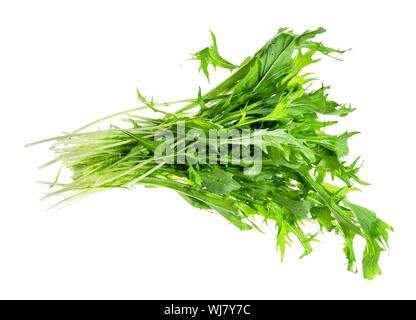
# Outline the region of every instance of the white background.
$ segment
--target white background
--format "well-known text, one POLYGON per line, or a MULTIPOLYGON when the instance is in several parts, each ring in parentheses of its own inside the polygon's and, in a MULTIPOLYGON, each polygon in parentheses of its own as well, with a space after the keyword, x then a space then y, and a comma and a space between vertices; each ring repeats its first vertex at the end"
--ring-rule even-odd
MULTIPOLYGON (((298 298, 416 298, 416 265, 414 235, 416 226, 414 150, 415 88, 415 25, 413 1, 72 1, 4 1, 0 1, 0 136, 2 140, 0 163, 0 298, 124 298, 128 299, 175 298, 248 298, 283 299, 298 298), (197 62, 187 62, 180 68, 191 52, 198 51, 210 43, 209 28, 216 33, 220 51, 225 58, 237 64, 261 47, 282 25, 300 32, 323 25, 328 31, 319 38, 332 47, 353 48, 340 62, 326 58, 312 68, 331 87, 331 98, 351 103, 358 110, 335 128, 362 131, 351 139, 350 148, 353 155, 361 154, 366 161, 360 175, 373 184, 350 198, 370 208, 395 228, 391 238, 390 253, 382 254, 380 264, 384 274, 371 281, 363 280, 361 274, 347 273, 340 236, 320 235, 322 242, 313 244, 314 253, 300 260, 301 248, 295 244, 289 249, 282 265, 275 249, 275 233, 271 227, 265 235, 255 231, 241 232, 218 216, 191 207, 172 191, 159 189, 116 190, 92 196, 59 211, 45 211, 52 202, 40 202, 39 198, 47 191, 46 187, 35 183, 36 179, 53 179, 53 171, 38 172, 37 166, 51 159, 46 146, 24 149, 25 143, 73 130, 99 117, 137 105, 136 87, 160 101, 194 97, 200 85, 205 91, 208 87, 203 75, 197 73, 197 62)), ((229 75, 220 70, 212 80, 212 85, 229 75)), ((364 244, 357 242, 357 253, 364 244)))

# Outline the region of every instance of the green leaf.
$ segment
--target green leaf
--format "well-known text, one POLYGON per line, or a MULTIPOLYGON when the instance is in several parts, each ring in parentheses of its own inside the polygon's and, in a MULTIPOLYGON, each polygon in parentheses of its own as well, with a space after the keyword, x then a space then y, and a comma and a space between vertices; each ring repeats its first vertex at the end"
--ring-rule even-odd
POLYGON ((325 206, 314 206, 316 207, 312 207, 310 212, 311 212, 312 217, 317 220, 320 225, 322 231, 323 226, 324 227, 325 227, 328 232, 329 230, 329 232, 333 230, 335 226, 334 223, 334 218, 331 214, 331 211, 325 206))
POLYGON ((192 60, 200 60, 200 65, 199 70, 204 72, 204 73, 209 81, 209 76, 208 65, 212 65, 214 68, 219 67, 227 69, 232 70, 238 67, 238 66, 231 63, 226 60, 219 55, 216 39, 214 32, 210 31, 213 43, 210 47, 207 47, 200 51, 196 53, 192 54, 192 60))
POLYGON ((362 263, 364 276, 367 279, 373 279, 377 274, 380 275, 381 271, 378 264, 379 257, 385 246, 388 240, 388 234, 387 230, 393 231, 393 228, 384 222, 377 218, 375 213, 363 207, 344 200, 343 203, 351 209, 363 229, 366 240, 366 246, 364 251, 364 255, 362 263))
POLYGON ((312 142, 325 147, 326 148, 333 151, 340 157, 347 155, 349 151, 348 148, 347 139, 352 136, 359 133, 357 132, 345 132, 344 134, 337 136, 333 136, 325 134, 321 134, 314 136, 302 136, 303 139, 308 142, 312 142))
POLYGON ((233 191, 237 190, 241 187, 239 183, 233 179, 233 174, 229 172, 224 171, 216 167, 212 169, 208 170, 200 171, 199 174, 202 180, 202 185, 206 187, 208 191, 218 195, 227 194, 233 191))
POLYGON ((329 87, 321 87, 320 89, 313 91, 302 96, 291 102, 289 108, 289 112, 300 113, 312 113, 310 114, 318 113, 330 115, 336 115, 345 116, 356 109, 348 108, 344 105, 340 105, 333 101, 329 101, 327 98, 328 94, 325 94, 325 90, 329 87))
POLYGON ((306 200, 296 200, 292 199, 285 195, 281 194, 277 194, 273 197, 279 204, 286 208, 292 213, 303 219, 308 219, 308 215, 313 205, 312 203, 306 200))

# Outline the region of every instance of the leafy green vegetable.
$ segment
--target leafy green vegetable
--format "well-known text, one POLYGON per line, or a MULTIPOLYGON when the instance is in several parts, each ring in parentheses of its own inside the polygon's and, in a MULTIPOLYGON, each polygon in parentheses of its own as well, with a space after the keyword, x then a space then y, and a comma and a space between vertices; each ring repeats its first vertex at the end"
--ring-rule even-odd
POLYGON ((188 203, 197 208, 216 212, 242 230, 258 228, 253 218, 259 217, 267 223, 274 222, 277 228, 277 248, 283 257, 287 245, 295 238, 301 243, 304 249, 303 256, 310 253, 317 234, 308 234, 303 231, 305 222, 316 223, 321 231, 335 232, 344 238, 344 250, 347 260, 348 270, 356 272, 356 257, 354 251, 354 240, 357 236, 365 239, 366 243, 362 264, 364 278, 371 279, 381 273, 378 263, 380 254, 387 246, 389 225, 377 218, 374 212, 346 200, 347 193, 358 189, 352 183, 367 184, 358 177, 358 158, 349 165, 343 158, 349 153, 347 141, 356 131, 333 135, 324 132, 327 126, 334 125, 338 121, 318 121, 320 114, 343 117, 354 111, 351 107, 329 100, 326 85, 312 91, 311 86, 315 80, 311 73, 301 73, 303 68, 319 61, 314 55, 341 54, 345 52, 330 48, 312 39, 326 30, 319 28, 298 35, 287 29, 282 29, 257 52, 237 66, 222 58, 219 54, 215 36, 211 33, 214 44, 192 55, 193 59, 200 61, 200 68, 209 79, 208 65, 235 70, 227 79, 205 94, 199 90, 197 98, 165 103, 150 102, 137 90, 138 98, 145 105, 99 119, 69 134, 44 140, 39 142, 54 142, 51 148, 58 156, 47 164, 60 163, 72 172, 72 180, 66 183, 55 181, 48 184, 56 189, 45 196, 66 195, 65 199, 55 205, 60 205, 94 192, 115 188, 129 188, 135 185, 169 188, 179 193, 188 203), (113 125, 101 131, 86 130, 99 123, 117 117, 127 117, 128 125, 122 128, 113 125), (232 153, 236 146, 245 155, 260 154, 260 158, 249 158, 253 161, 235 162, 236 156, 232 153), (160 117, 150 118, 141 116, 137 111, 149 109, 160 117), (218 137, 210 137, 213 129, 225 134, 225 139, 218 143, 218 137), (163 107, 179 105, 176 110, 163 111, 163 107), (339 186, 327 182, 337 178, 343 184, 339 186), (209 142, 209 152, 200 148, 209 142), (233 136, 236 131, 247 132, 240 136, 233 136), (197 128, 201 134, 189 137, 197 128), (163 157, 156 152, 163 149, 163 157), (167 140, 171 142, 170 147, 166 147, 167 140), (260 170, 252 171, 259 165, 260 170))

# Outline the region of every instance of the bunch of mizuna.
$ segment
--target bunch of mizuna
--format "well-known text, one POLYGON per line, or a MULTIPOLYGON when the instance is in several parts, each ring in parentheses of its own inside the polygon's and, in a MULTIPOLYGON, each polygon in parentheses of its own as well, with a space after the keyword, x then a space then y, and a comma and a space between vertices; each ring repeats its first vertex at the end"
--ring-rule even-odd
MULTIPOLYGON (((157 103, 137 92, 143 106, 120 112, 93 122, 70 134, 44 140, 52 143, 51 149, 57 154, 56 158, 46 164, 61 163, 61 167, 72 171, 71 182, 65 183, 56 180, 48 184, 57 189, 46 195, 65 195, 60 204, 77 199, 87 194, 111 188, 130 188, 137 185, 169 188, 175 191, 194 207, 218 213, 241 230, 256 228, 259 220, 275 224, 277 232, 277 247, 283 257, 286 246, 295 238, 304 248, 303 257, 312 251, 311 243, 317 236, 305 232, 305 222, 315 222, 321 231, 335 232, 343 237, 348 270, 356 272, 356 258, 353 247, 354 237, 363 237, 366 243, 362 261, 363 276, 369 280, 381 273, 378 263, 380 254, 387 246, 389 225, 377 218, 374 212, 346 200, 347 193, 354 190, 353 183, 366 184, 358 176, 358 159, 349 164, 341 159, 348 154, 347 139, 357 132, 346 132, 339 135, 330 135, 323 131, 338 121, 319 121, 319 115, 346 116, 355 109, 327 99, 326 87, 312 90, 311 85, 314 79, 311 73, 301 74, 303 68, 318 61, 314 55, 330 56, 344 53, 312 40, 316 35, 326 31, 320 28, 297 35, 283 28, 258 51, 239 65, 232 64, 219 55, 214 33, 212 45, 192 55, 192 59, 199 60, 201 70, 209 77, 208 66, 227 68, 233 72, 227 79, 204 95, 200 90, 196 98, 166 103, 157 103), (177 133, 178 123, 183 124, 186 131, 196 128, 208 133, 211 129, 228 131, 234 129, 261 133, 261 171, 254 174, 246 174, 246 164, 220 161, 213 163, 196 158, 193 163, 171 163, 154 158, 155 151, 164 141, 156 136, 161 129, 177 133), (92 131, 99 122, 119 117, 128 120, 126 125, 110 125, 107 129, 92 131), (155 116, 145 117, 139 110, 152 110, 155 116), (333 185, 333 179, 342 186, 333 185)), ((184 154, 194 143, 175 135, 174 145, 182 144, 183 148, 174 148, 174 157, 184 154)), ((213 150, 223 159, 232 155, 213 150)), ((248 148, 252 151, 256 146, 249 143, 248 148)), ((238 143, 231 139, 227 143, 238 143)))

